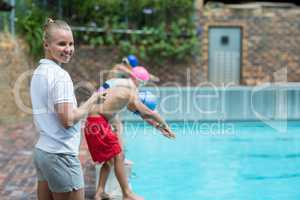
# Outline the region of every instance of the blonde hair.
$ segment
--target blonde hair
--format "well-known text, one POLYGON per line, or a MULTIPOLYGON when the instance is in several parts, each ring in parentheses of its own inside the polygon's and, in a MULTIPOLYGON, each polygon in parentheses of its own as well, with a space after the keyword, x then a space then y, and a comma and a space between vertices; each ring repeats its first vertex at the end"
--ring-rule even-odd
POLYGON ((52 31, 56 29, 62 29, 71 31, 71 29, 70 27, 65 21, 61 20, 54 20, 50 18, 49 17, 44 25, 43 30, 43 41, 45 42, 51 40, 52 35, 52 31))

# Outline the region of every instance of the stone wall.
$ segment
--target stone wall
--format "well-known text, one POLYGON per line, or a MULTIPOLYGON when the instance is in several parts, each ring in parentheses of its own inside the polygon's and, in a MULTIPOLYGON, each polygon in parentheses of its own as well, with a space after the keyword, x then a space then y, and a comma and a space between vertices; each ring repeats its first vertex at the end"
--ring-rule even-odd
MULTIPOLYGON (((122 58, 118 56, 119 54, 115 48, 101 47, 97 48, 86 46, 76 46, 75 54, 70 63, 66 64, 65 68, 70 74, 73 80, 76 88, 77 86, 78 88, 76 92, 82 99, 89 95, 89 88, 98 87, 106 78, 107 72, 111 69, 113 65, 120 62, 122 58)), ((196 58, 189 61, 181 62, 175 62, 171 60, 163 61, 160 64, 148 63, 143 62, 143 60, 139 60, 140 64, 144 66, 152 73, 160 78, 160 82, 154 84, 161 86, 188 86, 186 85, 194 86, 198 83, 197 81, 197 77, 202 75, 197 74, 197 60, 196 58)), ((150 86, 154 86, 151 83, 150 86)))
POLYGON ((232 6, 221 4, 214 5, 208 5, 200 12, 199 19, 200 25, 204 28, 204 32, 201 37, 203 44, 203 55, 201 60, 203 67, 201 73, 208 74, 208 30, 210 26, 237 26, 241 27, 243 35, 242 48, 241 85, 257 85, 266 82, 276 82, 281 81, 296 82, 300 81, 300 23, 300 7, 280 7, 276 4, 270 5, 259 4, 232 6))
POLYGON ((28 58, 25 52, 27 51, 26 46, 20 39, 16 39, 9 35, 0 33, 0 91, 0 113, 1 111, 0 123, 5 122, 10 122, 14 123, 15 120, 19 121, 25 118, 28 114, 20 109, 20 105, 24 105, 24 107, 30 107, 29 87, 29 83, 30 77, 28 76, 22 78, 21 75, 29 70, 28 58), (20 84, 16 85, 16 80, 20 80, 20 84), (17 89, 15 94, 14 92, 14 88, 17 89), (23 80, 21 82, 20 76, 23 80))

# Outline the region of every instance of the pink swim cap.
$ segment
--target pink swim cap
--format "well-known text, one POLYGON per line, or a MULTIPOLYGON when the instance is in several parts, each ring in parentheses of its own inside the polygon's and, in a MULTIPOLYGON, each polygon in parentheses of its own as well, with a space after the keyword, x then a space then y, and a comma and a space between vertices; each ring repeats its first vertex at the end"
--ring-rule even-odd
POLYGON ((150 78, 149 72, 143 67, 141 66, 137 66, 133 68, 132 69, 132 73, 133 77, 134 77, 139 80, 144 81, 148 81, 150 78))

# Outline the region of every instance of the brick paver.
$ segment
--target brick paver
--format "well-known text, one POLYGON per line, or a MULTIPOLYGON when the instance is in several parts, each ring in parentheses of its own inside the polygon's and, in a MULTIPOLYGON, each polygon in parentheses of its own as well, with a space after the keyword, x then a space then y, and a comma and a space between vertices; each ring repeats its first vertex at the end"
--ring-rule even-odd
MULTIPOLYGON (((30 122, 25 122, 15 125, 0 127, 0 196, 0 200, 21 200, 36 199, 36 174, 32 159, 33 146, 36 142, 38 135, 32 123, 30 122)), ((85 141, 85 140, 82 141, 80 153, 80 158, 84 172, 85 178, 85 183, 86 199, 92 199, 94 192, 95 175, 94 174, 94 167, 89 155, 85 141)))

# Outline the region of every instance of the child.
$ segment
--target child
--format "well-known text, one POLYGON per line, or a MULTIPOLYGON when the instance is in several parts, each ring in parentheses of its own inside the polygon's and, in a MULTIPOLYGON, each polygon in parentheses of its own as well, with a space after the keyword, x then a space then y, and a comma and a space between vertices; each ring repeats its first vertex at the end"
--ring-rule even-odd
POLYGON ((144 198, 134 195, 129 186, 124 169, 124 165, 122 149, 118 136, 116 134, 120 134, 120 130, 117 129, 117 133, 114 133, 111 128, 112 123, 121 125, 120 120, 116 117, 120 111, 126 108, 133 112, 138 112, 141 117, 162 132, 163 135, 169 138, 175 138, 175 134, 170 129, 166 123, 158 113, 154 112, 148 108, 139 100, 137 87, 138 87, 149 80, 149 73, 142 67, 137 67, 132 69, 132 74, 129 79, 115 79, 109 80, 105 87, 106 97, 104 103, 93 107, 91 112, 87 119, 85 129, 85 134, 90 152, 92 157, 95 162, 106 163, 100 171, 100 182, 102 179, 102 183, 99 186, 96 196, 104 199, 105 195, 104 191, 104 187, 110 168, 108 162, 109 161, 114 163, 115 174, 122 190, 124 200, 140 200, 144 198))

